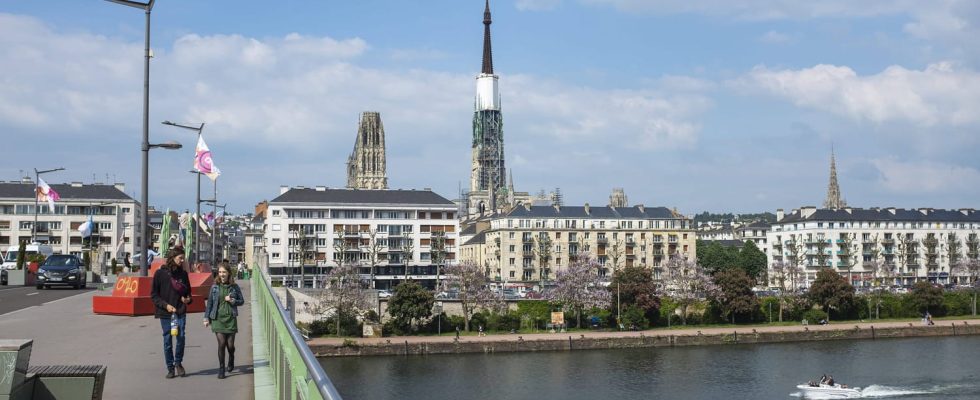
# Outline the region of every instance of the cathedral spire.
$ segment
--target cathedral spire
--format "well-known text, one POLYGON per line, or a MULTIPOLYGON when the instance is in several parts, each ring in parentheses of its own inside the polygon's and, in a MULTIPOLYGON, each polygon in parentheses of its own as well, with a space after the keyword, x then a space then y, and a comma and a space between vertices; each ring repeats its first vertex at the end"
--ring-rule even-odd
POLYGON ((493 75, 493 69, 490 32, 491 19, 491 15, 489 7, 489 0, 486 0, 486 7, 485 7, 483 24, 485 25, 484 36, 482 66, 482 73, 484 74, 493 75))
POLYGON ((837 176, 835 156, 833 148, 832 148, 829 183, 828 187, 827 196, 823 204, 823 207, 829 209, 837 209, 847 207, 846 202, 842 199, 837 176))

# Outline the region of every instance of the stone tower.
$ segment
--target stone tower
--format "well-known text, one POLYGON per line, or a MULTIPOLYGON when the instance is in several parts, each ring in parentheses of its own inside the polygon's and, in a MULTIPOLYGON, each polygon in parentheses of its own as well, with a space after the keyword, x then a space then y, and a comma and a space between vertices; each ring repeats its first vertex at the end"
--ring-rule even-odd
POLYGON ((489 6, 489 0, 487 0, 483 18, 484 30, 482 69, 476 79, 477 83, 473 124, 471 177, 470 192, 485 191, 490 199, 494 198, 498 192, 505 188, 507 175, 504 160, 504 148, 500 102, 498 87, 498 76, 494 74, 492 59, 490 27, 492 22, 489 6))
POLYGON ((832 150, 831 158, 829 183, 826 198, 823 204, 823 208, 830 209, 839 209, 848 206, 842 198, 837 176, 836 165, 834 151, 832 150))
POLYGON ((385 138, 384 128, 378 112, 365 112, 361 114, 358 132, 353 151, 349 157, 347 164, 348 179, 347 187, 354 189, 387 189, 385 138))
POLYGON ((628 207, 628 199, 623 188, 614 188, 610 196, 610 200, 609 207, 624 208, 628 207))

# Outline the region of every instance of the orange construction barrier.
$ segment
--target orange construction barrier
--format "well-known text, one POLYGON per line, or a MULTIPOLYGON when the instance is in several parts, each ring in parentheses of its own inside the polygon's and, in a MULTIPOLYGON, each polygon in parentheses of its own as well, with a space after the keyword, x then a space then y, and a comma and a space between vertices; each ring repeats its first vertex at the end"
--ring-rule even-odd
MULTIPOLYGON (((93 312, 97 314, 122 315, 130 316, 153 315, 155 307, 150 296, 151 295, 153 275, 164 263, 155 261, 151 267, 151 272, 148 277, 134 276, 119 276, 110 296, 93 296, 93 312)), ((187 313, 204 312, 206 298, 214 281, 210 272, 192 272, 188 274, 191 286, 192 303, 187 306, 187 313)))

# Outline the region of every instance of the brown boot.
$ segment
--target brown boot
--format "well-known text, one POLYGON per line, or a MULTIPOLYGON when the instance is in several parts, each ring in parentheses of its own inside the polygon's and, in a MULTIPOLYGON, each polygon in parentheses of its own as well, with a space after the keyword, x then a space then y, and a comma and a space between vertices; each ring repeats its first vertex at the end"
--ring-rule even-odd
POLYGON ((175 368, 176 375, 180 377, 184 377, 186 376, 186 372, 184 368, 183 369, 182 364, 177 364, 175 368))

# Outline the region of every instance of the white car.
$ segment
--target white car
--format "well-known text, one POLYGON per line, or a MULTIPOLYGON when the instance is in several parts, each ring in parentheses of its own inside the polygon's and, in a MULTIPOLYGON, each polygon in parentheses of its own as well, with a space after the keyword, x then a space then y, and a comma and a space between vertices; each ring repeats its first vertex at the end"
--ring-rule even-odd
POLYGON ((378 298, 385 299, 390 298, 392 295, 392 293, 388 290, 378 290, 378 298))

